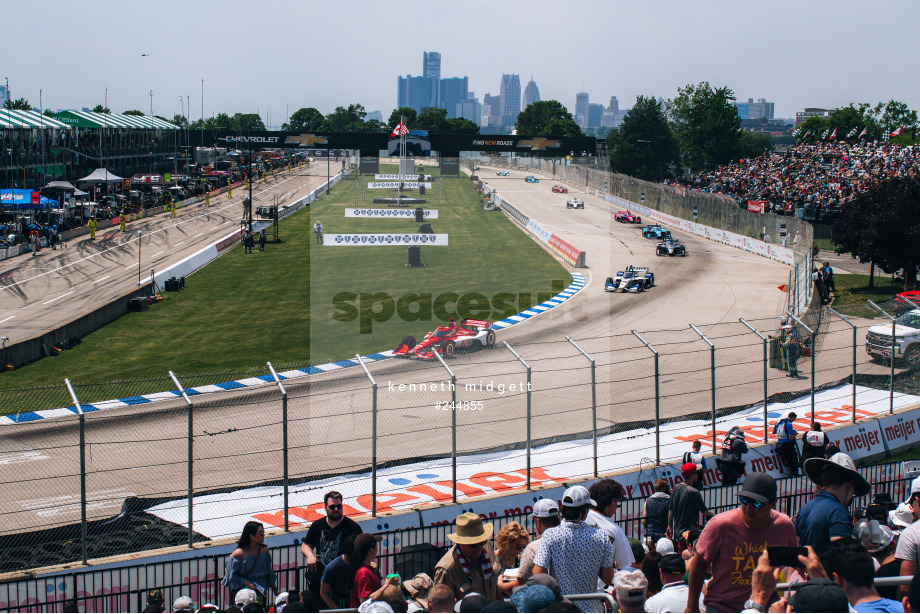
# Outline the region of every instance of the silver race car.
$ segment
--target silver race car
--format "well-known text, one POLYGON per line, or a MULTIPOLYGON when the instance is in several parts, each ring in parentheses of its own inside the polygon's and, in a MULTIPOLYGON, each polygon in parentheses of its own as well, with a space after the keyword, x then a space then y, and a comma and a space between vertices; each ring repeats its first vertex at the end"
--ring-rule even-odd
POLYGON ((656 254, 658 256, 686 256, 687 254, 685 245, 677 239, 670 238, 657 243, 656 254))
POLYGON ((616 277, 608 277, 605 283, 605 291, 610 292, 641 292, 654 286, 654 274, 650 272, 648 267, 642 267, 628 266, 625 270, 617 272, 616 277))
POLYGON ((584 201, 580 199, 574 197, 567 200, 566 207, 569 209, 584 209, 584 201))

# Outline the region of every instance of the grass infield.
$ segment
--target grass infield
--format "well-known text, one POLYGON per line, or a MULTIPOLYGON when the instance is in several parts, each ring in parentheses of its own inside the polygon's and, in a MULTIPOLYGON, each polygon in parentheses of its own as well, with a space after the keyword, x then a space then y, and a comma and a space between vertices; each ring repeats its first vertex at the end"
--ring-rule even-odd
MULTIPOLYGON (((268 243, 263 253, 244 254, 238 245, 187 279, 187 288, 143 312, 131 313, 85 338, 73 349, 1 375, 0 414, 72 404, 63 389, 64 378, 70 379, 83 403, 176 388, 167 377, 171 369, 187 387, 265 373, 267 360, 279 371, 394 348, 406 333, 419 337, 440 323, 440 315, 500 319, 536 304, 565 288, 573 279, 566 269, 501 212, 483 212, 479 195, 467 177, 443 179, 443 203, 439 205, 437 175, 424 208, 439 210, 439 219, 430 219, 434 232, 449 234, 448 247, 421 247, 423 268, 409 268, 407 247, 316 246, 311 226, 320 219, 326 233, 417 233, 419 225, 415 220, 344 218, 346 208, 355 206, 355 180, 344 180, 332 189, 332 193, 280 223, 281 244, 268 243)), ((358 208, 387 208, 370 202, 373 197, 390 195, 387 190, 359 189, 358 208)), ((380 173, 397 172, 382 166, 380 173)), ((365 186, 373 177, 361 177, 365 186)))
POLYGON ((831 307, 842 314, 873 318, 882 316, 868 305, 866 301, 870 300, 881 306, 895 295, 904 290, 903 283, 894 282, 891 277, 883 273, 881 275, 876 274, 874 280, 874 287, 869 287, 869 276, 861 274, 834 274, 834 282, 837 290, 831 307))

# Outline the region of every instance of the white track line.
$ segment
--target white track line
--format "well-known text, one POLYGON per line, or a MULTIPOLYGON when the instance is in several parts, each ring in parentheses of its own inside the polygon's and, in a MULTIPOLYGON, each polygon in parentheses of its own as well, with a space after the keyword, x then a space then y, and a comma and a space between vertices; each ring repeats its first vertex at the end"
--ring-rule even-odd
POLYGON ((43 303, 43 305, 46 305, 53 302, 58 300, 75 292, 75 290, 71 290, 71 291, 53 299, 51 299, 43 303))

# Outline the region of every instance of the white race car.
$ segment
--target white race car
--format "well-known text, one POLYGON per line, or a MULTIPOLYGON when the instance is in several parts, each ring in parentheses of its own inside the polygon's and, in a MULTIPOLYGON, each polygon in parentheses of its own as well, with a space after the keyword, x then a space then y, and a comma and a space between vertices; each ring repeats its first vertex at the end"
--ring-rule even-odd
POLYGON ((566 207, 569 209, 584 209, 584 201, 580 199, 572 197, 574 198, 567 200, 566 207))
POLYGON ((605 284, 605 291, 610 292, 641 292, 654 286, 654 274, 650 272, 648 267, 643 267, 627 266, 625 271, 617 272, 616 277, 608 277, 605 284))

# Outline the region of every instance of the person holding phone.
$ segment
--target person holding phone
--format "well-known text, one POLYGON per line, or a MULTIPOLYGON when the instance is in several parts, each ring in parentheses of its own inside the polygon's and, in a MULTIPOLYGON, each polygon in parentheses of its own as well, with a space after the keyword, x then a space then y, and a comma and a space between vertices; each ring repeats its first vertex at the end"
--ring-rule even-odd
MULTIPOLYGON (((764 549, 773 546, 798 546, 794 525, 789 517, 773 509, 777 498, 777 487, 773 477, 765 473, 752 472, 746 477, 738 494, 739 507, 716 515, 706 524, 695 547, 695 553, 688 563, 689 576, 686 612, 700 612, 699 602, 707 565, 712 564, 712 575, 704 601, 707 611, 724 612, 740 612, 749 598, 753 571, 764 549)), ((771 603, 779 598, 775 591, 770 598, 771 603)), ((769 604, 757 604, 765 612, 769 604)))

